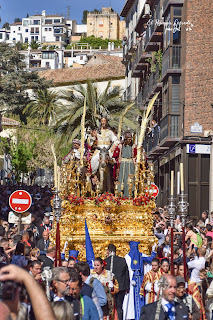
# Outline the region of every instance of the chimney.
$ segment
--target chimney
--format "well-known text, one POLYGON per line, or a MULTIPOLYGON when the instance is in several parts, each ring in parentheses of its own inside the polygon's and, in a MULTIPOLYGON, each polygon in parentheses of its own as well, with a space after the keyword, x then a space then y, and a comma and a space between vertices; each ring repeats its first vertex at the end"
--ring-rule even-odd
POLYGON ((45 10, 44 9, 42 12, 42 16, 44 16, 45 18, 46 14, 45 10))

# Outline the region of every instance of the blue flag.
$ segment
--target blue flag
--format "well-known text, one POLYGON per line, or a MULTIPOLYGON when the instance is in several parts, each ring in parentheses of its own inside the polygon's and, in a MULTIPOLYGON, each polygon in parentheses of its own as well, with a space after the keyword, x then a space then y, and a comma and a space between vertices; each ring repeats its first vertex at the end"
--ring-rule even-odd
POLYGON ((86 258, 87 262, 92 270, 95 267, 93 266, 94 260, 95 258, 92 244, 89 233, 86 221, 86 218, 85 221, 85 237, 86 253, 86 258))

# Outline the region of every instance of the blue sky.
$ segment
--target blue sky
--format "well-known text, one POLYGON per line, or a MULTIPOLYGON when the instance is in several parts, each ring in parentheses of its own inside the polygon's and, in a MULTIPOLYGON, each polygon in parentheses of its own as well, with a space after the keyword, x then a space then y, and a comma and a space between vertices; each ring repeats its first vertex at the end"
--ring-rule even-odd
POLYGON ((46 14, 67 14, 67 7, 70 6, 70 18, 77 20, 78 23, 81 23, 82 15, 83 10, 93 10, 94 8, 101 9, 102 6, 109 6, 111 1, 112 8, 120 14, 122 7, 124 6, 125 0, 80 0, 82 1, 76 0, 0 0, 0 4, 1 8, 0 10, 1 22, 0 27, 6 22, 13 23, 15 18, 21 18, 26 17, 27 13, 31 15, 38 13, 40 14, 42 10, 46 10, 46 14))

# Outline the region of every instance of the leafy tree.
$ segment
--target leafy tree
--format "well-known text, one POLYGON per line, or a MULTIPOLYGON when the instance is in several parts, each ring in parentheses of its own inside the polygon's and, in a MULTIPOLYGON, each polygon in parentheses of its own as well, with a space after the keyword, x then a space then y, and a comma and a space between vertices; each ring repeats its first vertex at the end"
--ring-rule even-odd
POLYGON ((14 23, 21 22, 23 21, 19 18, 15 18, 14 21, 14 23))
POLYGON ((10 29, 10 25, 9 22, 5 22, 3 25, 3 29, 4 28, 8 30, 10 29))
POLYGON ((55 120, 56 114, 56 110, 62 107, 62 105, 59 101, 60 97, 58 93, 45 89, 41 90, 39 90, 35 91, 33 97, 24 110, 23 113, 28 115, 31 119, 36 119, 40 122, 38 123, 44 125, 48 125, 50 126, 55 120))
POLYGON ((40 44, 38 41, 34 40, 32 40, 30 44, 31 49, 36 49, 34 50, 39 49, 37 48, 41 45, 40 44))
POLYGON ((47 81, 43 78, 40 78, 37 72, 27 72, 24 70, 25 64, 23 61, 24 56, 14 47, 10 47, 7 43, 0 43, 0 66, 1 64, 0 73, 0 112, 5 113, 12 112, 19 115, 21 121, 26 121, 26 117, 22 112, 23 110, 30 101, 29 95, 25 91, 30 88, 35 90, 47 88, 52 83, 47 81))
POLYGON ((106 49, 108 46, 108 42, 114 42, 115 47, 121 46, 121 40, 111 40, 107 39, 97 38, 93 35, 92 36, 86 37, 82 37, 79 43, 87 43, 94 49, 99 49, 100 45, 102 47, 100 48, 106 49))
MULTIPOLYGON (((96 84, 90 81, 87 81, 86 87, 81 84, 75 87, 75 93, 70 94, 70 92, 63 92, 63 97, 67 102, 64 107, 57 113, 58 119, 56 126, 56 137, 58 138, 59 144, 64 145, 63 144, 71 143, 74 138, 80 134, 81 128, 81 120, 83 112, 84 104, 85 96, 86 98, 86 110, 85 127, 86 129, 94 127, 98 127, 100 123, 100 115, 104 113, 108 114, 109 118, 109 125, 114 129, 118 127, 119 118, 121 114, 126 107, 128 103, 122 100, 117 88, 111 89, 111 84, 109 81, 106 88, 103 92, 99 92, 96 84)), ((134 128, 136 127, 134 122, 125 118, 128 123, 128 127, 134 128)))
POLYGON ((89 12, 88 10, 84 10, 83 12, 83 16, 82 21, 81 19, 82 24, 87 24, 87 16, 89 12))
POLYGON ((30 160, 34 157, 36 156, 35 153, 34 148, 35 150, 35 141, 34 143, 30 142, 27 144, 22 141, 15 145, 15 144, 12 146, 10 151, 11 157, 12 170, 15 176, 16 181, 20 181, 20 175, 21 173, 25 174, 29 172, 29 169, 27 163, 30 160))

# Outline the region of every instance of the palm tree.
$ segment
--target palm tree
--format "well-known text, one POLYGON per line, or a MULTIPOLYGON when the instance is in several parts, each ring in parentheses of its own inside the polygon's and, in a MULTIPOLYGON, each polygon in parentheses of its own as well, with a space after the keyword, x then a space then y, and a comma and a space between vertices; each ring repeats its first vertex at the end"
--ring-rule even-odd
POLYGON ((49 127, 54 124, 56 117, 56 110, 58 110, 62 107, 62 103, 60 101, 59 103, 60 96, 59 94, 50 90, 46 89, 41 89, 36 91, 35 90, 33 97, 31 101, 25 108, 23 112, 24 113, 28 114, 29 118, 34 119, 38 119, 40 124, 44 125, 48 125, 49 127))
MULTIPOLYGON (((75 93, 68 91, 63 91, 61 97, 67 102, 63 109, 60 110, 57 114, 56 132, 60 143, 69 143, 80 134, 81 128, 81 120, 83 112, 84 101, 86 96, 86 108, 85 127, 86 129, 99 126, 100 122, 100 114, 107 114, 110 127, 114 129, 118 127, 119 118, 122 112, 126 107, 128 103, 122 100, 119 91, 116 87, 110 91, 111 82, 108 82, 106 89, 102 92, 99 92, 96 84, 88 80, 85 87, 81 84, 74 88, 75 93)), ((135 130, 137 126, 134 121, 125 117, 123 121, 126 127, 130 127, 135 130)))

